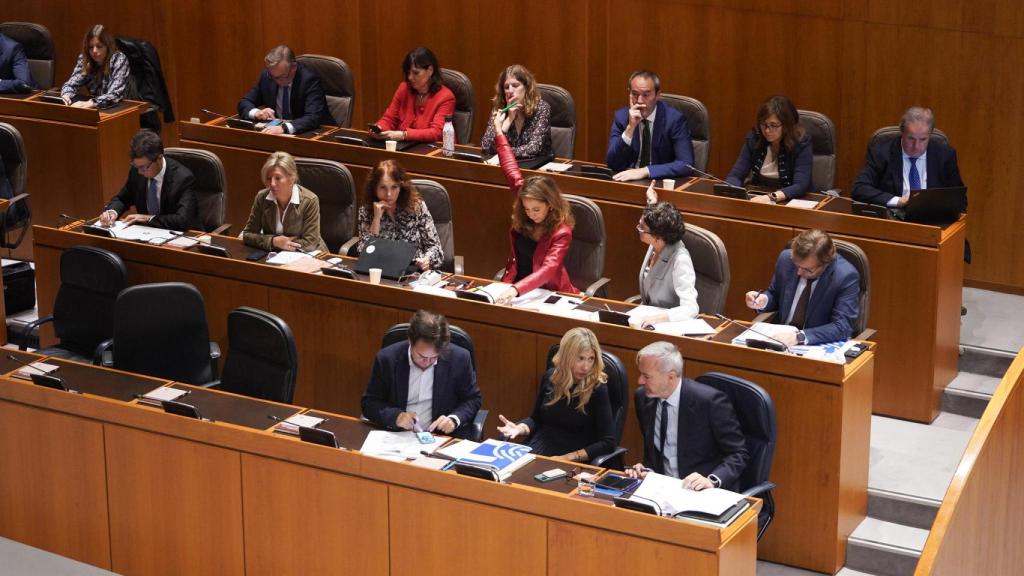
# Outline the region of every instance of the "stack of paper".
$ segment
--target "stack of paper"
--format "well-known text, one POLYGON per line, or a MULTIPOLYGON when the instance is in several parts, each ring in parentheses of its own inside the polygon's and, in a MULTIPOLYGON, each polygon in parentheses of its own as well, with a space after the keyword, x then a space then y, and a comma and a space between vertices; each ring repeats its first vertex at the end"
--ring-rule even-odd
POLYGON ((401 461, 418 458, 422 452, 433 453, 442 443, 438 438, 435 442, 428 444, 421 444, 417 438, 416 433, 411 431, 394 432, 381 430, 374 430, 369 433, 360 450, 365 455, 387 459, 401 461))
POLYGON ((277 430, 283 433, 295 435, 299 435, 299 427, 316 427, 326 419, 302 414, 295 414, 286 419, 277 426, 277 430))
POLYGON ((648 471, 643 482, 634 492, 630 499, 642 503, 657 502, 663 515, 672 516, 681 513, 696 513, 711 516, 720 516, 743 499, 743 495, 727 490, 711 488, 699 491, 684 489, 680 479, 648 471))
POLYGON ((485 469, 490 471, 497 475, 500 481, 505 481, 517 470, 536 457, 529 452, 533 449, 525 445, 489 439, 481 443, 463 440, 438 451, 438 453, 457 460, 461 464, 466 464, 485 469))
POLYGON ((541 171, 559 172, 564 172, 571 168, 572 164, 567 163, 549 162, 541 167, 540 168, 541 171))
POLYGON ((732 344, 745 345, 748 340, 769 341, 773 341, 772 338, 778 338, 782 336, 795 334, 798 330, 795 326, 757 322, 738 336, 732 340, 732 344))
POLYGON ((35 362, 29 365, 21 367, 13 373, 13 376, 21 379, 30 380, 33 373, 34 374, 49 374, 59 369, 58 365, 44 363, 42 362, 35 362))
POLYGON ((682 321, 668 322, 662 322, 653 324, 653 328, 655 332, 663 333, 673 335, 704 335, 714 333, 715 329, 710 326, 704 319, 697 318, 682 321))
POLYGON ((846 363, 845 352, 857 343, 851 339, 850 341, 831 343, 819 345, 802 345, 790 347, 790 351, 806 358, 838 363, 846 363))
POLYGON ((265 261, 269 264, 282 265, 289 264, 305 258, 310 258, 309 254, 297 251, 282 251, 276 253, 265 261))
POLYGON ((144 394, 139 400, 139 402, 156 406, 160 406, 163 401, 173 401, 187 394, 189 390, 172 388, 168 386, 161 386, 144 394))
POLYGON ((179 232, 137 224, 129 225, 122 221, 116 221, 110 228, 116 238, 143 242, 162 243, 181 235, 179 232))

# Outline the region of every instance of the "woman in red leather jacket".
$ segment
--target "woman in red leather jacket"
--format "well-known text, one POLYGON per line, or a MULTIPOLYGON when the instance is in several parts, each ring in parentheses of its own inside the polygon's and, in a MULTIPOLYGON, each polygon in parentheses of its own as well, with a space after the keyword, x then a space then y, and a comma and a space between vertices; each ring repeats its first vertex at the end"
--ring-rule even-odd
POLYGON ((509 231, 510 251, 502 281, 514 284, 498 299, 498 303, 508 303, 513 298, 537 288, 576 293, 580 291, 573 286, 563 262, 572 241, 573 218, 568 202, 562 195, 553 179, 546 176, 532 176, 524 180, 510 146, 500 128, 506 113, 498 113, 492 120, 495 127, 495 143, 501 167, 512 192, 517 194, 513 205, 512 224, 509 231))

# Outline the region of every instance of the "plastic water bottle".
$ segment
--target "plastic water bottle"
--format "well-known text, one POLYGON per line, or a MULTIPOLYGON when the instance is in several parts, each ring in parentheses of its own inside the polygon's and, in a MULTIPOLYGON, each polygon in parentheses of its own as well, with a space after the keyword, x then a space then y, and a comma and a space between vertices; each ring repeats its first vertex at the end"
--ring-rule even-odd
POLYGON ((447 115, 445 118, 445 123, 443 129, 443 143, 442 147, 443 155, 447 157, 453 156, 455 148, 455 129, 453 123, 453 116, 447 115))

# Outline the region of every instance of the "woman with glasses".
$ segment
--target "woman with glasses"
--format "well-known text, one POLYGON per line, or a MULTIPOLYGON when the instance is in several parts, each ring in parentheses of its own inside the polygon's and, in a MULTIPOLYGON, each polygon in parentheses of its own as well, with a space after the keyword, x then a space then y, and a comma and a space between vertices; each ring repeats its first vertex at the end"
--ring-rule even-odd
POLYGON ((65 103, 79 108, 104 108, 118 104, 126 95, 128 78, 130 71, 128 59, 119 49, 110 31, 100 24, 91 28, 84 36, 81 52, 71 75, 61 88, 61 96, 65 103), (89 99, 71 103, 83 86, 88 93, 89 99))
POLYGON ((553 365, 543 376, 532 415, 515 424, 501 414, 498 431, 510 440, 519 440, 532 447, 535 454, 558 457, 571 461, 585 462, 612 451, 616 442, 611 406, 601 349, 594 332, 586 328, 578 327, 566 332, 552 361, 553 365))
POLYGON ((755 126, 747 136, 736 161, 726 180, 734 186, 743 186, 745 182, 757 186, 774 189, 770 194, 753 197, 755 202, 779 202, 801 197, 811 190, 812 162, 811 138, 799 125, 798 113, 794 105, 786 96, 776 95, 766 99, 758 109, 755 126))
POLYGON ((640 270, 639 281, 641 303, 665 309, 664 311, 641 318, 642 326, 646 328, 658 322, 680 321, 696 317, 699 312, 695 285, 696 277, 691 258, 682 240, 685 233, 685 225, 681 213, 669 202, 658 202, 652 184, 647 191, 648 203, 636 228, 640 241, 649 245, 640 270))
POLYGON ((388 107, 381 118, 371 128, 370 136, 374 138, 401 141, 435 142, 441 140, 446 116, 454 115, 456 100, 453 92, 443 84, 441 69, 433 52, 426 47, 417 47, 407 54, 402 65, 405 81, 398 86, 388 107))

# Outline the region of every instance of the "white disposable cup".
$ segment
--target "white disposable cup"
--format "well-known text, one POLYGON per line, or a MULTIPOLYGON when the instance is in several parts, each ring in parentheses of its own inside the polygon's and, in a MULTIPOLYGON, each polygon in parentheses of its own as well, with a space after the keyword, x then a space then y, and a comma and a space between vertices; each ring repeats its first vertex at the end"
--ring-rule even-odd
POLYGON ((675 188, 676 184, 674 179, 670 179, 666 178, 667 179, 663 179, 663 188, 665 189, 672 190, 675 188))
POLYGON ((368 270, 369 276, 369 280, 371 284, 379 284, 381 280, 382 272, 382 268, 371 268, 368 270))
POLYGON ((391 151, 396 151, 397 149, 397 141, 393 140, 386 140, 385 142, 386 150, 391 151))

